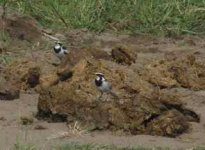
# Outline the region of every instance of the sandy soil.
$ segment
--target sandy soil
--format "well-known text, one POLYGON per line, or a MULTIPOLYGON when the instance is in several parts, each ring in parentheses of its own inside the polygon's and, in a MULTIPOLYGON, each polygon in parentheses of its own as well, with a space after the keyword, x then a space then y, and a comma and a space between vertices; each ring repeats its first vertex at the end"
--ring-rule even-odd
MULTIPOLYGON (((65 123, 51 123, 44 121, 35 119, 34 117, 37 111, 38 94, 21 92, 20 98, 12 101, 0 101, 0 149, 8 150, 13 148, 16 143, 32 144, 43 150, 63 144, 74 142, 82 143, 113 144, 120 146, 140 146, 151 147, 153 146, 168 147, 175 149, 184 148, 189 148, 200 145, 205 145, 205 90, 195 91, 181 88, 171 89, 172 90, 182 92, 186 95, 183 100, 187 107, 190 108, 200 115, 200 123, 192 123, 192 130, 176 138, 159 137, 146 135, 126 136, 115 135, 109 132, 97 132, 87 133, 76 131, 75 132, 74 127, 68 128, 65 123), (34 120, 31 125, 21 125, 21 117, 33 118, 34 120)), ((68 46, 76 47, 83 46, 91 46, 100 48, 108 52, 110 52, 112 46, 121 43, 128 45, 133 48, 135 48, 138 53, 138 57, 135 65, 142 67, 147 62, 162 58, 166 52, 173 52, 179 55, 191 53, 196 53, 201 59, 205 59, 205 39, 197 37, 182 37, 178 39, 171 39, 157 38, 139 35, 132 36, 124 35, 117 35, 109 33, 105 33, 98 35, 84 31, 79 31, 75 30, 67 33, 65 35, 61 34, 55 35, 65 39, 64 40, 68 46)), ((32 48, 28 47, 17 52, 9 54, 17 57, 22 56, 30 58, 42 63, 45 68, 53 67, 50 62, 57 60, 52 54, 50 45, 53 43, 51 41, 49 46, 43 48, 43 51, 37 49, 31 53, 32 48)))

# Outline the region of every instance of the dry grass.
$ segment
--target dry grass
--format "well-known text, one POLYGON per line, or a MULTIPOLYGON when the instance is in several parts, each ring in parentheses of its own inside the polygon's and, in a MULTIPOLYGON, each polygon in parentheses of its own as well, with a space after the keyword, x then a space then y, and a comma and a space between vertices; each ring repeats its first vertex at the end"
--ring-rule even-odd
POLYGON ((72 124, 68 125, 68 131, 65 131, 59 132, 47 138, 47 140, 49 140, 59 138, 73 137, 76 136, 83 136, 83 134, 85 134, 87 130, 83 129, 81 125, 77 120, 74 124, 72 124))

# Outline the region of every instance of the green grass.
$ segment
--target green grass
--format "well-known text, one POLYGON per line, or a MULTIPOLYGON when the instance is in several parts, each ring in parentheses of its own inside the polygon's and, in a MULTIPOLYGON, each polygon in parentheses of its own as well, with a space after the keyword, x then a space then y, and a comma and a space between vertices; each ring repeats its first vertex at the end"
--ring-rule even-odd
POLYGON ((19 142, 17 142, 14 146, 14 150, 38 150, 34 147, 36 146, 30 145, 22 144, 19 142))
POLYGON ((0 54, 0 64, 6 64, 10 62, 11 61, 11 57, 8 55, 4 54, 0 54))
POLYGON ((147 33, 168 35, 185 34, 205 34, 205 0, 66 0, 0 0, 0 4, 2 5, 4 1, 7 1, 7 6, 16 10, 24 14, 32 16, 41 24, 46 27, 57 29, 66 27, 73 28, 85 28, 96 31, 100 32, 109 29, 116 31, 128 31, 132 33, 147 33))

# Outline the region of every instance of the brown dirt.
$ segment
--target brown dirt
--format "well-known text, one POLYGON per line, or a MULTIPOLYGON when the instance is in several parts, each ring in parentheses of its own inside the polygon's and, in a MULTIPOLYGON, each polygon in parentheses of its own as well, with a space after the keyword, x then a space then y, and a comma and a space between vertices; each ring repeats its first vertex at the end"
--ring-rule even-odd
MULTIPOLYGON (((14 60, 7 65, 3 65, 1 75, 18 90, 21 90, 20 98, 12 101, 1 101, 0 110, 0 126, 2 130, 0 132, 0 144, 2 149, 10 149, 18 141, 25 143, 31 143, 36 145, 42 149, 49 149, 53 146, 73 142, 107 144, 116 144, 120 146, 134 146, 139 145, 151 147, 152 146, 158 146, 176 148, 189 148, 198 145, 204 145, 204 113, 205 107, 204 102, 205 96, 204 87, 205 69, 204 62, 205 54, 204 50, 205 46, 205 42, 204 38, 194 37, 184 37, 179 40, 158 38, 147 36, 139 36, 117 35, 109 33, 104 33, 100 35, 96 35, 90 32, 78 30, 74 30, 65 33, 65 45, 75 47, 66 60, 58 67, 53 66, 51 63, 57 61, 51 52, 53 42, 43 37, 34 42, 32 50, 25 44, 21 51, 8 53, 14 60), (118 95, 118 99, 108 95, 108 101, 104 102, 95 101, 99 93, 96 89, 93 82, 94 73, 99 71, 104 73, 109 81, 112 83, 114 92, 118 95), (40 118, 45 120, 37 120, 33 115, 38 113, 40 118), (115 48, 118 44, 124 45, 123 49, 115 48), (112 50, 117 49, 116 55, 112 55, 112 50), (161 137, 157 135, 176 137, 174 138, 161 137), (76 125, 80 127, 75 130, 76 125), (82 132, 86 130, 93 132, 82 132), (41 43, 47 43, 46 46, 41 43), (34 45, 39 42, 40 44, 34 45)), ((8 51, 15 49, 15 47, 22 46, 20 41, 19 45, 12 44, 7 46, 8 51)), ((10 27, 15 31, 17 28, 10 27)), ((14 34, 9 34, 15 38, 14 34)))

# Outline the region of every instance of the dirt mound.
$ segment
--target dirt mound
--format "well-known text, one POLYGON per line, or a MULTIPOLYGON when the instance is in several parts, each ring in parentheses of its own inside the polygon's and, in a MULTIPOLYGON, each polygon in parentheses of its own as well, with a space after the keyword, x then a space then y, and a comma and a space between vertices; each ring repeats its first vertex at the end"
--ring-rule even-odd
POLYGON ((87 129, 92 130, 112 130, 114 131, 121 130, 127 133, 136 134, 142 134, 140 133, 166 136, 171 136, 173 137, 186 131, 189 129, 189 125, 188 121, 199 121, 199 117, 194 112, 183 107, 183 105, 180 101, 180 96, 156 90, 150 83, 144 80, 130 68, 108 60, 97 60, 93 58, 81 59, 72 69, 72 77, 67 80, 46 88, 42 88, 41 91, 38 104, 38 118, 51 119, 54 121, 67 121, 68 124, 78 121, 87 129), (114 91, 119 98, 112 97, 111 95, 107 95, 107 101, 98 101, 97 98, 100 93, 96 88, 94 82, 95 76, 94 72, 103 72, 108 80, 113 85, 113 93, 114 91))
POLYGON ((40 27, 38 27, 37 23, 33 18, 25 16, 21 16, 13 14, 5 17, 6 18, 0 19, 1 25, 0 23, 0 28, 5 30, 6 31, 7 31, 12 38, 16 38, 20 40, 25 40, 31 42, 35 41, 40 39, 42 34, 40 27))
POLYGON ((153 84, 161 88, 180 86, 187 88, 200 89, 204 89, 205 87, 205 67, 204 62, 201 62, 196 59, 194 55, 190 54, 190 55, 179 57, 175 56, 149 64, 145 66, 145 70, 143 70, 142 76, 148 81, 153 84))

